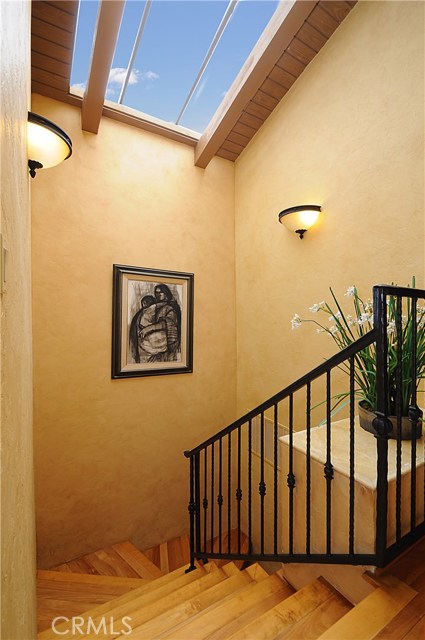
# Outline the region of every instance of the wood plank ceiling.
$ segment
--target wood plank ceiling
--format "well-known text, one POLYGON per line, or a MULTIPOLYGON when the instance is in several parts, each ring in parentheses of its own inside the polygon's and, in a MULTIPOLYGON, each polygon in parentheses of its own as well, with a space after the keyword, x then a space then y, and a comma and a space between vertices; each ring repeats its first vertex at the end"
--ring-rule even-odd
POLYGON ((307 66, 313 59, 356 4, 357 0, 340 1, 336 0, 320 0, 314 7, 306 20, 277 60, 274 66, 265 76, 263 81, 243 108, 237 121, 216 153, 220 157, 235 161, 243 150, 307 66))
POLYGON ((81 99, 74 99, 69 93, 70 77, 76 26, 78 10, 78 0, 52 0, 48 2, 40 0, 32 0, 31 46, 32 80, 32 92, 75 104, 81 104, 81 99))
MULTIPOLYGON (((218 155, 234 162, 307 66, 313 59, 356 4, 357 0, 320 0, 310 3, 311 11, 299 29, 287 45, 283 45, 272 65, 265 69, 261 79, 252 90, 248 100, 240 105, 237 117, 218 145, 208 156, 218 155)), ((32 55, 32 91, 67 103, 82 106, 82 98, 69 94, 70 77, 78 9, 78 0, 32 0, 32 13, 31 47, 32 55)), ((141 118, 139 122, 133 117, 130 124, 150 129, 150 123, 141 118)), ((210 158, 196 163, 200 166, 206 166, 210 158)), ((198 145, 205 146, 202 135, 198 145)), ((193 146, 194 140, 188 138, 187 143, 193 146)), ((111 117, 110 109, 104 114, 111 117)), ((166 130, 162 133, 167 136, 166 130)))

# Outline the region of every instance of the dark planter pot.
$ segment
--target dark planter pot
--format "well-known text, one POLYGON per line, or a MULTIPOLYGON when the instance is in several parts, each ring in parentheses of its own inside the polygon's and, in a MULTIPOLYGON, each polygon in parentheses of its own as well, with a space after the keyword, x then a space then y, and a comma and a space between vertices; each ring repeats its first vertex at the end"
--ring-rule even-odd
MULTIPOLYGON (((367 409, 363 405, 363 401, 358 402, 358 409, 360 426, 367 431, 373 434, 376 433, 372 425, 373 421, 375 417, 375 413, 367 409)), ((402 417, 401 426, 401 440, 412 440, 412 426, 408 417, 402 417)), ((389 438, 393 439, 397 439, 397 417, 391 415, 389 418, 393 426, 392 430, 389 435, 389 438)), ((419 439, 422 435, 422 423, 419 419, 415 426, 414 435, 414 439, 419 439)))

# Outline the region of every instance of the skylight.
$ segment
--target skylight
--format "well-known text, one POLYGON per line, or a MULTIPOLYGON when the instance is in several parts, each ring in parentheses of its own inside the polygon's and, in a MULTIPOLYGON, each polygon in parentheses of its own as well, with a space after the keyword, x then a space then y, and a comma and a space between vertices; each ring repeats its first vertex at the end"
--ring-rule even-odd
MULTIPOLYGON (((277 7, 278 0, 156 0, 147 1, 131 0, 126 3, 105 98, 118 103, 143 14, 144 19, 140 40, 122 100, 123 105, 171 123, 176 123, 200 133, 204 130, 277 7), (186 104, 185 112, 179 117, 186 104)), ((98 5, 97 1, 81 0, 71 79, 71 92, 84 89, 87 79, 98 5)))

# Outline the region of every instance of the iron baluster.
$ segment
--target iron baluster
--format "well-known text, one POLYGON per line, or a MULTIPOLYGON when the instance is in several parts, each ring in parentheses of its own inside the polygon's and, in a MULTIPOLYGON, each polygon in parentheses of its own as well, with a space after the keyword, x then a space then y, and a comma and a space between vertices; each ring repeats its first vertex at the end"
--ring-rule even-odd
POLYGON ((401 535, 401 514, 402 492, 401 484, 402 476, 401 470, 402 462, 402 359, 403 355, 402 350, 402 300, 400 296, 396 297, 396 318, 395 322, 396 336, 396 351, 397 355, 396 370, 396 434, 397 438, 396 445, 396 541, 400 543, 401 535))
POLYGON ((293 554, 294 550, 293 548, 294 526, 294 498, 293 493, 295 486, 295 476, 293 470, 293 393, 289 397, 289 460, 287 480, 287 485, 289 489, 289 553, 293 554))
POLYGON ((354 555, 354 532, 355 522, 354 518, 355 500, 355 462, 354 458, 355 444, 355 433, 354 429, 355 421, 355 387, 354 383, 355 379, 355 359, 353 355, 350 358, 350 472, 349 503, 349 553, 354 555))
POLYGON ((411 300, 412 342, 412 351, 411 374, 412 385, 411 402, 408 413, 411 425, 411 507, 410 526, 412 532, 415 528, 416 522, 416 437, 417 421, 419 417, 420 411, 417 405, 417 393, 416 389, 417 385, 417 299, 411 300))
POLYGON ((241 479, 241 428, 239 425, 238 429, 237 452, 237 487, 236 491, 237 511, 237 551, 239 555, 241 552, 241 502, 242 498, 241 479))
POLYGON ((248 546, 250 552, 252 548, 252 422, 253 421, 249 420, 248 427, 248 546))
POLYGON ((219 532, 218 534, 219 538, 218 543, 219 553, 222 554, 222 510, 223 504, 222 481, 222 469, 223 465, 222 450, 222 440, 220 437, 219 444, 219 493, 217 499, 218 508, 219 526, 219 532))
POLYGON ((376 544, 375 548, 378 566, 382 566, 384 562, 387 543, 388 480, 388 435, 391 431, 392 427, 387 417, 388 383, 388 368, 387 317, 386 294, 383 287, 374 287, 373 291, 374 309, 374 327, 377 331, 376 342, 376 380, 377 406, 376 417, 373 422, 373 426, 376 432, 377 450, 377 500, 376 533, 376 544))
POLYGON ((205 448, 204 453, 204 485, 203 500, 202 502, 204 518, 203 519, 203 542, 204 552, 208 551, 207 550, 207 511, 208 507, 207 488, 207 448, 205 448))
MULTIPOLYGON (((196 505, 195 501, 194 480, 194 461, 193 456, 190 456, 190 493, 188 509, 189 513, 190 521, 190 564, 184 573, 187 573, 196 569, 195 560, 195 519, 196 505)), ((186 457, 190 455, 188 451, 184 452, 186 457)))
POLYGON ((227 498, 228 496, 228 519, 227 517, 228 523, 228 553, 231 554, 231 436, 231 432, 228 435, 228 492, 227 498))
POLYGON ((210 544, 211 552, 213 552, 214 544, 214 513, 215 499, 214 501, 215 495, 215 461, 214 456, 215 452, 214 448, 216 443, 212 443, 211 448, 211 542, 210 544))
POLYGON ((274 504, 273 521, 274 519, 273 528, 273 536, 274 544, 273 546, 274 552, 277 556, 278 517, 278 448, 279 444, 278 439, 278 406, 277 403, 274 407, 274 470, 273 468, 274 476, 274 504))
POLYGON ((264 554, 264 544, 265 524, 264 520, 265 512, 265 504, 264 504, 266 492, 265 474, 264 473, 265 469, 264 465, 265 459, 264 443, 265 445, 264 434, 264 413, 261 413, 260 420, 260 481, 259 485, 260 505, 260 543, 261 553, 264 554))
POLYGON ((415 405, 411 405, 408 411, 408 415, 411 422, 411 431, 412 435, 411 448, 411 505, 410 526, 412 532, 415 529, 416 525, 416 459, 417 452, 416 429, 417 422, 421 415, 420 409, 415 405))
POLYGON ((195 509, 195 521, 196 525, 195 530, 196 531, 195 538, 195 554, 200 554, 201 550, 201 524, 200 501, 200 454, 199 452, 195 454, 194 461, 194 487, 195 509))
POLYGON ((326 461, 324 469, 324 476, 326 480, 326 552, 329 556, 331 553, 331 546, 332 524, 331 520, 332 516, 331 505, 331 483, 334 477, 333 466, 331 460, 331 376, 329 370, 326 375, 326 457, 326 461))
POLYGON ((306 554, 310 554, 311 538, 311 383, 308 383, 306 390, 306 554))

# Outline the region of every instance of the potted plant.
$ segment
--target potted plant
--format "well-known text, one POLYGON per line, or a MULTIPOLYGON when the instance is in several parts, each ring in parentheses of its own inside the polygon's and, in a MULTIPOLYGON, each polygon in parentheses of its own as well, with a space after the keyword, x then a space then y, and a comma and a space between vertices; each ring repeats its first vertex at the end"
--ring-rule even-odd
MULTIPOLYGON (((397 366, 399 349, 397 331, 397 310, 396 299, 389 295, 387 305, 388 366, 388 395, 386 412, 393 425, 390 437, 397 438, 398 420, 396 416, 401 414, 401 439, 412 439, 412 423, 408 416, 413 388, 411 372, 412 344, 412 316, 410 298, 405 304, 401 321, 401 407, 397 412, 397 366)), ((330 289, 334 307, 322 300, 308 309, 313 314, 317 314, 317 319, 303 319, 296 313, 291 321, 292 329, 297 329, 304 323, 309 322, 315 324, 317 333, 324 333, 330 335, 341 351, 373 328, 373 305, 371 300, 364 300, 359 296, 355 286, 350 286, 343 296, 351 299, 353 307, 352 314, 345 313, 331 287, 330 289), (323 315, 327 315, 327 322, 322 320, 323 315)), ((361 427, 375 434, 372 424, 377 408, 376 381, 376 345, 373 343, 356 354, 354 371, 355 383, 355 394, 359 401, 359 420, 361 427)), ((425 307, 417 306, 416 324, 417 328, 417 385, 425 376, 425 307)), ((348 391, 334 396, 335 402, 334 409, 343 405, 349 395, 348 391)), ((415 438, 420 437, 422 432, 422 419, 416 423, 414 434, 415 438)), ((349 373, 349 365, 341 365, 344 372, 349 373)), ((412 287, 416 286, 413 278, 412 287)))

